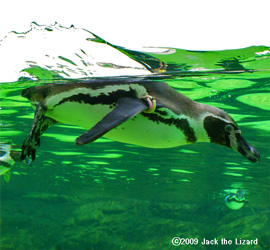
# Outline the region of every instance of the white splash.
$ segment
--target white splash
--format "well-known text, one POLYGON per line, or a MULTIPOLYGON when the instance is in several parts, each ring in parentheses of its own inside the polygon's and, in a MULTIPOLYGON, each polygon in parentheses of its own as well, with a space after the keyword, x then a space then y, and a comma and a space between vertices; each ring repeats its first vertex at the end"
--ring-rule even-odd
POLYGON ((109 76, 132 75, 142 75, 151 74, 143 66, 111 46, 105 43, 100 43, 93 41, 96 37, 89 31, 71 26, 70 28, 63 27, 56 23, 52 26, 40 25, 32 22, 31 28, 28 32, 22 33, 10 32, 0 43, 0 82, 10 82, 17 81, 19 77, 26 76, 26 72, 21 71, 32 66, 38 66, 49 70, 53 70, 61 76, 67 78, 78 78, 96 76, 109 76))

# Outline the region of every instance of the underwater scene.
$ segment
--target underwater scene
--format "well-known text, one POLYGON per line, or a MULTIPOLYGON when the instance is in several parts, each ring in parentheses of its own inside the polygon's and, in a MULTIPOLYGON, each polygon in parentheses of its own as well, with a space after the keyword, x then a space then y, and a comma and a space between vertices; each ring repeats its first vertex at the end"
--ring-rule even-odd
MULTIPOLYGON (((241 49, 217 51, 193 51, 171 48, 145 48, 133 50, 115 45, 86 30, 74 27, 66 28, 58 24, 49 26, 32 23, 30 29, 24 33, 10 32, 0 42, 0 181, 1 187, 0 250, 159 250, 182 249, 270 250, 270 148, 270 47, 256 46, 241 49), (39 116, 39 99, 51 94, 60 103, 65 102, 64 91, 59 91, 59 86, 83 86, 91 82, 96 83, 94 90, 98 90, 104 85, 103 96, 100 101, 103 105, 110 94, 108 88, 118 88, 123 81, 126 86, 145 86, 144 82, 155 90, 160 82, 166 82, 172 90, 171 98, 162 99, 167 94, 161 91, 161 99, 171 107, 176 103, 174 98, 180 93, 196 102, 222 109, 232 117, 231 126, 226 128, 226 142, 220 143, 219 123, 215 123, 211 128, 198 132, 199 126, 187 114, 203 113, 203 109, 197 111, 189 107, 185 110, 187 125, 177 127, 176 120, 166 118, 169 113, 168 108, 160 105, 158 98, 140 102, 155 108, 149 113, 137 114, 150 121, 156 134, 149 139, 135 129, 140 129, 135 121, 133 130, 139 142, 146 141, 147 148, 128 141, 124 132, 107 138, 105 132, 88 144, 79 146, 78 138, 88 130, 75 124, 59 123, 52 126, 40 122, 44 117, 44 113, 39 116), (183 145, 168 147, 159 146, 159 138, 172 127, 176 126, 185 140, 183 145), (34 100, 27 100, 26 89, 33 86, 42 89, 46 86, 46 91, 37 93, 34 100), (214 143, 196 141, 196 132, 209 140, 214 143), (240 137, 243 144, 237 143, 240 137), (31 133, 35 140, 31 142, 31 133), (155 112, 157 120, 153 119, 155 112)), ((76 115, 87 121, 93 115, 86 111, 81 115, 64 109, 67 121, 76 115)), ((80 98, 75 100, 79 106, 84 100, 80 98)), ((225 116, 218 121, 223 122, 230 118, 225 116)), ((174 113, 184 108, 176 107, 174 113)), ((76 92, 81 98, 83 93, 76 92)), ((46 106, 42 112, 48 112, 46 106)), ((131 120, 140 119, 132 116, 131 120)), ((145 129, 150 125, 145 122, 145 129)), ((89 106, 96 105, 90 102, 89 106)))

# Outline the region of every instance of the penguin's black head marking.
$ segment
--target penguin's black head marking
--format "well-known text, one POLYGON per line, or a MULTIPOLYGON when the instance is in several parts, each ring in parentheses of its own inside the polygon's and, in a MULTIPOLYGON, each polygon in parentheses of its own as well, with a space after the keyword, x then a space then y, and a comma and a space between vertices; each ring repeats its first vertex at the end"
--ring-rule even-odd
POLYGON ((204 118, 204 127, 206 131, 211 142, 225 146, 233 149, 241 154, 250 161, 255 162, 259 161, 260 156, 259 152, 246 141, 243 137, 241 131, 233 120, 229 121, 223 118, 218 117, 209 115, 204 118))

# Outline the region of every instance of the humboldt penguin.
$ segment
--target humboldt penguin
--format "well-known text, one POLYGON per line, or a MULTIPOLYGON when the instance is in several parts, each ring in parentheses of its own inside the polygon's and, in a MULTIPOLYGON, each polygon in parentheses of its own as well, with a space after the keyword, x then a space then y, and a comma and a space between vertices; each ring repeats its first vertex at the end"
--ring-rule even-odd
POLYGON ((242 208, 245 203, 248 203, 248 199, 243 195, 245 194, 243 190, 237 190, 236 192, 232 192, 226 195, 225 199, 225 203, 229 208, 233 210, 237 210, 241 208, 242 208))
POLYGON ((117 141, 152 148, 169 148, 197 142, 210 142, 229 147, 240 153, 250 161, 255 162, 259 161, 259 152, 243 138, 241 131, 235 121, 224 111, 215 107, 199 103, 194 101, 170 87, 167 83, 145 79, 103 78, 97 79, 81 80, 77 82, 55 83, 32 87, 23 90, 21 95, 29 100, 36 110, 34 119, 30 133, 23 143, 21 159, 25 159, 29 155, 34 161, 37 148, 40 144, 40 138, 47 128, 56 123, 61 123, 79 126, 88 130, 76 139, 75 144, 80 145, 91 143, 102 136, 117 141))
POLYGON ((243 207, 244 204, 248 204, 251 210, 254 215, 256 214, 248 199, 244 196, 247 194, 244 190, 241 190, 231 189, 229 193, 226 195, 225 199, 225 203, 227 206, 228 207, 233 210, 237 210, 243 207))

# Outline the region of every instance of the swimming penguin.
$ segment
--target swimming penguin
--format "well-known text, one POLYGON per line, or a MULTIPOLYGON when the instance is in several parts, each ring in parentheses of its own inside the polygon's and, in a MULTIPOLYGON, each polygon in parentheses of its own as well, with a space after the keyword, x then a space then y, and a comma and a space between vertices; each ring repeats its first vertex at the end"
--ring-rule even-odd
POLYGON ((144 79, 104 78, 102 79, 93 79, 76 82, 56 83, 32 87, 23 90, 21 95, 29 100, 36 110, 34 119, 30 133, 23 143, 22 148, 22 160, 29 156, 34 160, 36 149, 40 144, 40 139, 43 133, 52 125, 58 123, 77 125, 88 130, 76 139, 75 144, 80 145, 91 143, 102 136, 117 141, 152 148, 169 148, 197 142, 210 142, 229 147, 240 153, 250 161, 255 162, 259 161, 259 152, 244 139, 239 128, 234 120, 224 111, 215 107, 195 102, 172 88, 165 82, 144 79))
POLYGON ((228 193, 225 198, 225 203, 227 206, 228 207, 233 210, 237 210, 243 207, 245 205, 243 204, 248 204, 251 210, 254 215, 256 214, 248 199, 245 196, 246 192, 242 190, 236 190, 232 189, 231 192, 228 193))
POLYGON ((225 197, 225 203, 229 208, 233 210, 237 210, 241 208, 242 208, 245 203, 248 203, 248 201, 245 197, 244 195, 244 191, 240 190, 236 190, 238 191, 230 193, 225 197))

